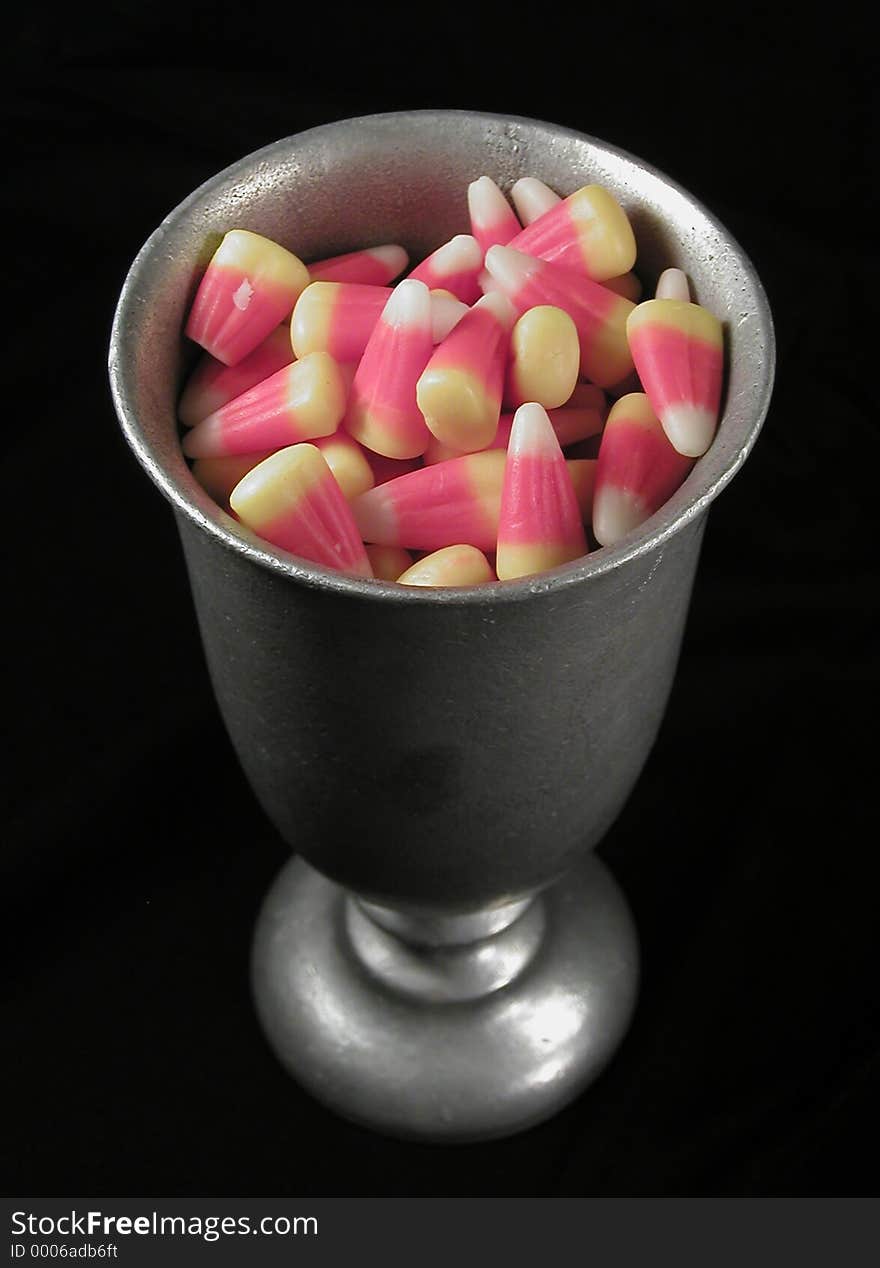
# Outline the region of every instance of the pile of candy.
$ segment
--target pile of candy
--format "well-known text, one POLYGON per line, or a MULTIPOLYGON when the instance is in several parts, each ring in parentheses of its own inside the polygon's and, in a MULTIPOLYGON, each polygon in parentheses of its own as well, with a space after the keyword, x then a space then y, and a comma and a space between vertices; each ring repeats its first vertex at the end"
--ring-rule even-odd
POLYGON ((661 276, 655 299, 639 303, 635 239, 625 212, 606 189, 588 185, 564 200, 535 178, 522 178, 511 190, 517 218, 500 189, 485 175, 467 189, 472 234, 453 237, 392 287, 409 262, 404 248, 388 244, 305 265, 294 254, 262 236, 238 228, 227 233, 200 282, 185 333, 207 351, 186 385, 178 408, 195 477, 219 504, 267 541, 310 561, 362 576, 421 586, 469 585, 536 574, 589 553, 590 540, 611 546, 655 512, 676 489, 715 436, 722 381, 722 334, 719 320, 691 299, 685 274, 671 268, 661 276), (604 388, 617 398, 609 412, 604 388))

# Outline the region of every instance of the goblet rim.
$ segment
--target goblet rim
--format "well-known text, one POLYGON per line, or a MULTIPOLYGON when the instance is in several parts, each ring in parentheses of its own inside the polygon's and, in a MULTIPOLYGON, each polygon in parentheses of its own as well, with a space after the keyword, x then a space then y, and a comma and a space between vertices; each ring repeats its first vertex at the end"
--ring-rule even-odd
MULTIPOLYGON (((151 479, 173 507, 219 543, 250 562, 308 587, 385 603, 495 604, 521 601, 587 582, 652 552, 699 517, 732 479, 750 454, 768 412, 775 375, 776 350, 772 315, 765 290, 752 260, 726 226, 685 187, 657 167, 620 146, 563 125, 526 116, 486 111, 429 108, 358 115, 322 124, 279 139, 245 155, 201 183, 165 216, 137 253, 124 282, 113 319, 108 364, 112 397, 125 439, 151 479), (723 239, 755 294, 757 323, 763 342, 763 356, 753 386, 754 407, 735 448, 726 451, 715 443, 697 462, 677 492, 656 512, 614 546, 604 546, 559 567, 526 577, 465 587, 413 587, 345 573, 313 563, 269 544, 218 507, 209 513, 162 463, 139 421, 127 387, 126 328, 141 298, 145 274, 168 232, 206 195, 257 165, 289 153, 295 144, 317 140, 358 124, 405 123, 411 120, 444 122, 460 117, 497 124, 543 128, 554 135, 588 143, 598 154, 625 161, 664 184, 691 205, 723 239)), ((722 411, 715 440, 725 426, 726 412, 722 411)), ((191 477, 194 492, 200 488, 191 477)))

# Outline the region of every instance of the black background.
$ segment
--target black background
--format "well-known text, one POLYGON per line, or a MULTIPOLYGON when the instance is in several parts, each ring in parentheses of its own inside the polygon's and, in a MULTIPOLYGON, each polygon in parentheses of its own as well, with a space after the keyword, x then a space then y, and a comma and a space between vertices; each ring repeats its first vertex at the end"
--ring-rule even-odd
POLYGON ((876 243, 870 40, 844 7, 813 22, 801 8, 601 12, 544 7, 485 16, 442 8, 271 13, 217 5, 27 13, 12 25, 3 305, 6 312, 4 537, 9 548, 5 713, 11 800, 3 856, 11 992, 6 1007, 5 1191, 47 1195, 687 1195, 872 1194, 878 1091, 875 705, 876 360, 869 348, 868 287, 876 243), (691 189, 741 240, 766 284, 777 325, 779 368, 771 415, 751 459, 712 510, 677 681, 659 740, 634 795, 601 849, 634 905, 646 972, 636 1021, 615 1062, 587 1095, 550 1123, 508 1142, 457 1149, 397 1144, 346 1125, 310 1101, 276 1067, 252 1016, 246 977, 250 932, 262 895, 287 855, 242 779, 212 701, 171 515, 122 442, 109 399, 104 361, 114 303, 131 258, 161 218, 201 181, 258 146, 318 123, 377 110, 437 106, 485 109, 553 120, 601 137, 649 160, 691 189))

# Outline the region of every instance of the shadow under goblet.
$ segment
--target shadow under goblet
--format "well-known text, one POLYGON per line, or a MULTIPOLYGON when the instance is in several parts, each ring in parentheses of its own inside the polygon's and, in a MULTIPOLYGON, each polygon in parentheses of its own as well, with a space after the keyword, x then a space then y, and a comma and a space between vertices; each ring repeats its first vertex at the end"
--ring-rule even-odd
POLYGON ((286 1067, 313 1094, 349 1118, 395 1135, 441 1140, 486 1139, 529 1127, 570 1101, 607 1062, 626 1030, 637 992, 637 943, 625 900, 592 851, 623 806, 653 745, 672 683, 708 506, 744 461, 767 411, 773 378, 773 331, 766 299, 751 264, 727 232, 688 193, 640 160, 568 129, 530 120, 458 111, 425 111, 365 117, 316 128, 251 155, 203 185, 162 223, 132 265, 117 311, 111 346, 111 377, 119 418, 136 455, 175 509, 213 687, 240 762, 266 813, 298 856, 281 872, 259 919, 253 958, 254 999, 269 1041, 286 1067), (634 220, 646 294, 663 267, 685 269, 698 299, 726 322, 728 365, 724 414, 716 441, 665 507, 620 544, 540 576, 469 589, 423 590, 347 577, 275 549, 230 519, 194 481, 180 450, 175 413, 188 355, 181 332, 201 271, 223 232, 241 226, 272 237, 307 260, 380 242, 401 242, 415 261, 466 226, 467 183, 486 173, 506 189, 521 175, 537 175, 564 195, 589 182, 609 187, 634 220))

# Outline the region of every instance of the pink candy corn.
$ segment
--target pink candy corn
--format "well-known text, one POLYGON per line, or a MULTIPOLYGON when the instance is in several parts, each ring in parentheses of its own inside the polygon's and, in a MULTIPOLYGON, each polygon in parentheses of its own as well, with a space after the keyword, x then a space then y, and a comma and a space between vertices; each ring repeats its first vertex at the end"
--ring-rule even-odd
POLYGON ((545 410, 537 403, 526 403, 516 412, 511 432, 504 478, 497 538, 496 568, 499 579, 506 580, 548 570, 586 554, 588 549, 583 527, 581 512, 569 472, 553 428, 545 410))
POLYGON ((602 438, 596 470, 593 512, 593 531, 598 543, 607 546, 613 545, 654 513, 680 485, 693 465, 693 459, 678 454, 670 443, 646 395, 642 393, 633 393, 618 400, 610 412, 602 438))
POLYGON ((400 476, 421 468, 423 461, 421 457, 410 459, 399 459, 387 458, 368 449, 364 449, 364 454, 372 470, 376 487, 400 476))
POLYGON ((642 284, 634 272, 628 272, 617 277, 606 279, 602 284, 608 289, 634 303, 638 302, 642 293, 642 284))
MULTIPOLYGON (((432 436, 427 448, 422 456, 422 462, 426 465, 434 465, 459 457, 465 456, 464 451, 443 444, 432 436)), ((504 446, 496 445, 493 439, 493 443, 485 448, 489 449, 496 448, 503 448, 504 446)))
POLYGON ((457 235, 430 255, 410 273, 409 278, 424 282, 430 290, 439 289, 448 291, 467 305, 474 303, 481 293, 477 280, 483 264, 483 253, 475 238, 469 235, 457 235))
POLYGON ((433 349, 430 294, 424 283, 407 278, 394 289, 369 340, 354 377, 344 422, 347 431, 369 449, 390 458, 412 458, 420 455, 427 446, 430 434, 416 400, 416 384, 430 357, 433 349))
MULTIPOLYGON (((602 430, 605 412, 589 407, 567 407, 550 410, 548 414, 561 447, 565 447, 595 436, 602 430)), ((424 463, 428 465, 462 456, 462 452, 445 445, 433 438, 423 456, 424 463)), ((507 450, 514 413, 501 414, 493 440, 486 448, 507 450)))
POLYGON ((300 444, 283 449, 267 458, 246 475, 231 493, 231 507, 243 523, 272 544, 310 561, 367 577, 372 576, 370 564, 347 502, 322 455, 312 444, 300 444))
POLYGON ((635 370, 634 370, 618 383, 609 386, 608 390, 608 394, 612 402, 626 395, 643 391, 643 386, 641 381, 635 370))
POLYGON ((291 320, 291 340, 294 352, 301 358, 317 351, 327 352, 339 363, 355 363, 359 360, 392 292, 389 287, 343 282, 317 281, 306 287, 297 301, 291 320))
MULTIPOLYGON (((559 445, 563 448, 596 435, 603 429, 603 416, 598 410, 586 407, 567 407, 551 410, 547 412, 559 445)), ((501 418, 493 447, 508 448, 515 414, 504 414, 501 418)))
POLYGON ((520 179, 512 186, 511 195, 516 211, 523 226, 528 226, 553 207, 562 201, 561 197, 536 177, 525 177, 520 179))
POLYGON ((391 546, 367 545, 365 549, 375 578, 388 581, 396 581, 413 563, 413 556, 403 548, 391 546))
POLYGON ((502 192, 494 181, 489 176, 482 176, 469 185, 467 193, 469 214, 472 232, 483 253, 495 244, 505 244, 520 231, 520 225, 502 192))
POLYGON ((343 431, 337 430, 334 434, 313 440, 314 445, 321 453, 347 500, 351 501, 355 497, 373 487, 375 480, 365 452, 359 444, 343 431))
POLYGON ((502 294, 490 294, 477 301, 433 353, 417 384, 416 395, 418 405, 432 435, 442 443, 464 452, 480 450, 491 442, 498 425, 510 332, 515 315, 511 302, 502 294))
POLYGON ((577 329, 580 347, 580 374, 602 387, 619 382, 633 369, 633 362, 626 339, 626 321, 634 305, 597 283, 575 275, 572 271, 523 254, 508 246, 494 246, 486 254, 486 267, 520 313, 538 305, 550 305, 563 309, 572 319, 577 329))
POLYGON ((300 441, 329 435, 336 430, 345 411, 346 384, 338 366, 327 353, 317 352, 287 366, 210 415, 189 432, 183 440, 183 451, 188 457, 205 458, 275 449, 300 441))
MULTIPOLYGON (((391 294, 391 288, 354 283, 318 282, 307 287, 296 304, 291 322, 290 340, 297 356, 302 357, 314 351, 327 351, 342 365, 355 365, 359 360, 391 294)), ((449 293, 436 291, 431 294, 432 339, 434 343, 440 342, 468 310, 466 305, 449 293)))
POLYGON ((720 322, 702 306, 685 301, 661 298, 642 303, 632 311, 627 322, 627 333, 636 369, 645 391, 672 445, 683 455, 697 458, 707 450, 713 439, 718 419, 723 370, 723 342, 720 322))
POLYGON ((526 311, 518 318, 511 334, 510 355, 504 390, 504 405, 513 409, 524 403, 536 402, 547 408, 558 408, 568 401, 578 379, 580 348, 577 328, 569 314, 559 308, 547 305, 540 305, 526 311))
POLYGON ((636 259, 636 242, 626 214, 611 194, 601 186, 591 185, 582 188, 556 204, 522 230, 508 243, 514 250, 572 269, 579 275, 598 282, 630 271, 636 259))
POLYGON ((439 290, 432 290, 431 297, 432 339, 435 344, 441 343, 469 310, 468 306, 447 291, 439 290))
POLYGON ((609 407, 605 394, 601 388, 589 383, 579 381, 575 386, 569 399, 566 403, 566 408, 574 408, 578 407, 594 409, 600 413, 603 420, 607 417, 609 407))
POLYGON ((486 269, 482 269, 478 275, 477 281, 480 290, 484 295, 493 292, 499 292, 501 289, 486 269))
POLYGON ((364 540, 372 543, 405 546, 411 549, 434 551, 450 545, 467 544, 489 552, 495 547, 506 454, 500 450, 492 450, 425 467, 364 493, 351 504, 355 519, 364 540))
POLYGON ((430 587, 475 585, 496 580, 495 575, 485 555, 481 551, 470 545, 455 544, 425 556, 396 578, 399 583, 405 585, 430 587))
MULTIPOLYGON (((567 406, 563 408, 549 410, 548 414, 561 448, 565 448, 601 434, 606 411, 589 407, 567 406)), ((512 412, 501 414, 495 435, 490 445, 485 448, 507 450, 514 416, 512 412)), ((461 456, 460 452, 441 445, 437 440, 432 440, 422 459, 427 464, 448 460, 454 457, 461 456)))
POLYGON ((312 281, 328 281, 385 286, 402 273, 407 266, 409 258, 404 248, 394 243, 338 255, 308 265, 309 275, 312 281))
POLYGON ((264 451, 252 453, 213 458, 198 459, 194 463, 192 470, 193 475, 198 482, 222 508, 229 510, 229 496, 235 487, 246 474, 274 451, 264 451))
POLYGON ((309 283, 309 276, 305 266, 297 257, 269 239, 245 230, 232 230, 226 234, 210 262, 197 291, 184 333, 226 366, 238 363, 261 343, 281 321, 288 317, 299 295, 309 283))
POLYGON ((277 328, 250 353, 234 366, 227 366, 207 354, 203 355, 188 380, 178 406, 178 416, 184 425, 192 427, 225 404, 292 362, 294 358, 287 323, 277 328))
POLYGON ((600 434, 604 425, 605 412, 594 408, 579 406, 572 406, 570 404, 563 408, 547 411, 560 447, 565 448, 600 434))
POLYGON ((596 459, 566 458, 566 465, 572 484, 578 504, 583 525, 591 524, 597 463, 596 459))

